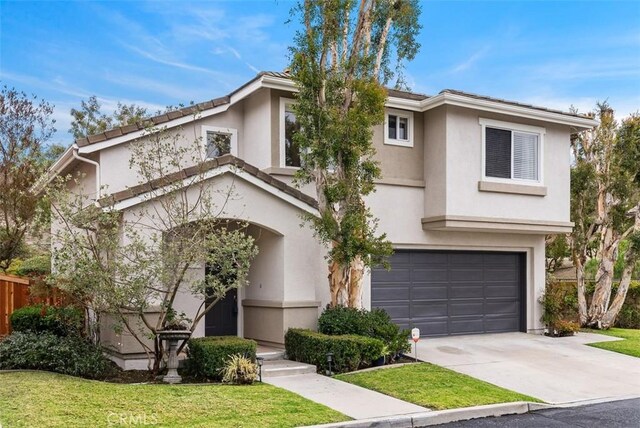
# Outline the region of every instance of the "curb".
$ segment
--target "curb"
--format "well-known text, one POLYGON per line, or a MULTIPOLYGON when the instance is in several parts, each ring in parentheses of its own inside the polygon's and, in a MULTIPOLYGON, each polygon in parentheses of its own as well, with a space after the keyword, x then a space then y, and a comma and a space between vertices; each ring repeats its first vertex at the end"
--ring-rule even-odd
POLYGON ((552 404, 528 402, 523 401, 517 402, 478 406, 456 409, 415 413, 356 420, 344 422, 310 426, 305 428, 417 428, 473 419, 528 413, 541 410, 570 408, 593 404, 639 398, 640 396, 628 396, 610 397, 592 400, 585 400, 559 404, 552 404))

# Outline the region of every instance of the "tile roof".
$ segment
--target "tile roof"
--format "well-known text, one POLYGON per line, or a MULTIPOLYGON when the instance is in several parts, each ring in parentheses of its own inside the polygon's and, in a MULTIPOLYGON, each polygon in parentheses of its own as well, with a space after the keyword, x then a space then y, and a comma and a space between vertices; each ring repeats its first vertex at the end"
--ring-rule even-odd
POLYGON ((492 101, 495 102, 532 109, 569 116, 581 118, 591 118, 586 115, 568 112, 560 110, 543 107, 530 104, 513 101, 466 92, 458 90, 450 89, 445 89, 440 92, 441 95, 446 93, 455 95, 459 95, 480 100, 492 101))
POLYGON ((179 171, 151 181, 146 183, 134 186, 108 196, 99 200, 101 206, 106 207, 143 194, 155 189, 166 186, 187 178, 196 176, 226 165, 230 165, 249 174, 316 209, 318 206, 315 199, 303 193, 299 190, 281 181, 238 158, 232 155, 228 154, 214 159, 208 160, 198 165, 186 168, 179 171))
MULTIPOLYGON (((238 92, 263 76, 268 76, 285 79, 290 79, 290 75, 288 71, 282 72, 264 71, 259 73, 252 79, 241 86, 228 95, 210 100, 152 117, 142 122, 114 128, 101 133, 82 138, 76 140, 76 144, 80 147, 86 146, 131 133, 137 131, 143 130, 149 126, 157 126, 175 119, 187 116, 193 116, 199 112, 223 105, 228 104, 232 95, 238 92)), ((464 96, 477 99, 491 101, 560 114, 576 117, 584 118, 587 116, 560 111, 518 102, 485 96, 475 94, 451 89, 444 89, 440 94, 446 93, 464 96)), ((421 101, 432 97, 427 95, 388 88, 388 95, 391 97, 400 98, 418 101, 421 101)))

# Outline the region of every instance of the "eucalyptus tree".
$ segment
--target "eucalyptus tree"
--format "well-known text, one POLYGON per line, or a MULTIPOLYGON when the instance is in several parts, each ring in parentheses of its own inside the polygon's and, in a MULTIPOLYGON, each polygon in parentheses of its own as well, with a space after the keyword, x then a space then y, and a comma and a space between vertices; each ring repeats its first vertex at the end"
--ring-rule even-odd
POLYGON ((417 0, 303 0, 292 11, 302 26, 295 36, 291 52, 290 74, 298 88, 297 101, 293 108, 300 127, 293 140, 301 149, 301 167, 297 175, 298 184, 314 183, 319 207, 319 216, 308 218, 319 240, 328 246, 328 277, 332 305, 342 304, 354 307, 361 306, 362 281, 366 268, 382 262, 393 251, 385 234, 377 232, 377 221, 363 199, 375 190, 374 181, 381 176, 380 165, 374 160, 373 127, 383 122, 387 92, 385 87, 395 76, 397 86, 402 84, 402 66, 404 61, 413 59, 420 48, 416 38, 421 27, 419 23, 420 5, 417 0))
POLYGON ((599 328, 608 328, 612 326, 624 302, 634 269, 640 257, 640 116, 636 114, 626 118, 619 126, 614 117, 614 113, 607 103, 598 104, 597 115, 601 123, 593 129, 574 136, 571 144, 575 162, 572 172, 571 190, 572 194, 572 219, 576 225, 570 238, 572 254, 577 273, 579 315, 581 324, 599 328), (584 267, 590 253, 596 256, 598 266, 595 278, 595 286, 591 302, 587 305, 584 267), (624 264, 620 283, 612 302, 615 265, 621 244, 624 240, 628 241, 624 256, 624 264))

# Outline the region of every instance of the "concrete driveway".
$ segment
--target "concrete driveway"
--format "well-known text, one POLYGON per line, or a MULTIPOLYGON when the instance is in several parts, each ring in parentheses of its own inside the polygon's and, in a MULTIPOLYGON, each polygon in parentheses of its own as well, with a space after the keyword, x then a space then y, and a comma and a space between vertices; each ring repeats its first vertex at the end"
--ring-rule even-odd
POLYGON ((584 345, 588 343, 619 340, 608 336, 586 333, 564 338, 551 338, 539 335, 520 333, 495 334, 438 338, 422 338, 418 344, 418 359, 442 366, 517 392, 523 393, 553 404, 574 402, 578 401, 636 397, 640 397, 640 359, 584 345))

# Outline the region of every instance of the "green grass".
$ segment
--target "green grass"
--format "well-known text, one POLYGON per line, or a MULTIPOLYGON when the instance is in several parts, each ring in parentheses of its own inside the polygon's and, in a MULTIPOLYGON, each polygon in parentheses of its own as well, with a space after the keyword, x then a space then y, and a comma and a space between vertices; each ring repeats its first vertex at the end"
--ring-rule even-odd
POLYGON ((289 427, 342 421, 349 420, 346 416, 287 391, 265 384, 255 384, 251 386, 209 385, 149 385, 115 384, 87 380, 45 372, 0 372, 0 427, 105 427, 109 426, 152 425, 162 427, 255 427, 259 426, 278 427, 289 427))
POLYGON ((439 410, 518 401, 541 401, 534 398, 507 390, 491 384, 451 370, 427 363, 405 365, 395 368, 389 368, 336 376, 341 380, 432 409, 439 410))
POLYGON ((630 329, 612 328, 608 330, 584 330, 584 331, 622 338, 625 339, 620 341, 591 343, 590 346, 624 354, 640 358, 640 330, 636 329, 630 329))

